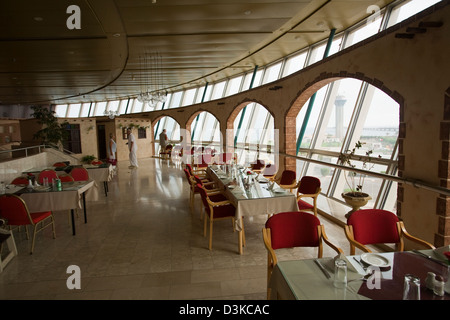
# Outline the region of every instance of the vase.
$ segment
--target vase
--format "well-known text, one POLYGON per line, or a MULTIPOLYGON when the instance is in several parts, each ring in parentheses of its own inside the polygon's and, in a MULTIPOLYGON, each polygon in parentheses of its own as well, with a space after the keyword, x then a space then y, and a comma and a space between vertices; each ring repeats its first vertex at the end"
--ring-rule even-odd
POLYGON ((362 207, 366 205, 372 198, 366 193, 360 192, 349 192, 345 193, 340 194, 344 199, 346 203, 350 205, 353 208, 344 216, 348 219, 352 213, 358 210, 362 207))

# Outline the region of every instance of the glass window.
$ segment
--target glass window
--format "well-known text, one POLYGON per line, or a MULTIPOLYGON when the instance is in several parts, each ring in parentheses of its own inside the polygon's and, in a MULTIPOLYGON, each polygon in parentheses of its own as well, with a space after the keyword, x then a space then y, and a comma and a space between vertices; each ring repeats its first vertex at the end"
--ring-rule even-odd
POLYGON ((300 70, 304 67, 307 55, 307 51, 303 51, 302 53, 298 54, 287 59, 284 68, 282 76, 283 77, 287 76, 300 70))
POLYGON ((355 79, 345 79, 336 81, 333 84, 333 88, 330 93, 330 97, 328 100, 323 119, 323 125, 320 127, 326 129, 320 131, 316 147, 320 149, 339 152, 343 144, 357 100, 361 89, 362 81, 355 79))
POLYGON ((218 99, 223 97, 225 85, 226 85, 226 81, 222 81, 215 84, 214 85, 212 92, 211 99, 212 100, 218 99))
POLYGON ((202 130, 203 125, 205 116, 206 116, 206 112, 201 112, 195 119, 192 123, 191 126, 191 131, 192 141, 199 141, 201 140, 202 130))
POLYGON ((243 78, 243 76, 240 76, 230 79, 228 82, 225 94, 225 96, 229 96, 235 94, 239 92, 241 83, 243 78))
POLYGON ((196 99, 195 98, 195 103, 201 103, 202 101, 203 95, 205 91, 205 86, 203 86, 198 88, 198 93, 196 99))
POLYGON ((310 51, 310 56, 308 61, 308 65, 311 65, 323 59, 324 54, 326 47, 326 42, 321 43, 313 47, 310 51))
POLYGON ((125 114, 127 111, 128 113, 127 108, 128 105, 132 105, 134 99, 124 99, 126 100, 121 100, 121 101, 119 109, 119 113, 121 114, 125 114))
POLYGON ((441 1, 442 0, 411 0, 400 4, 394 8, 391 12, 388 24, 388 27, 398 23, 427 8, 441 1))
POLYGON ((313 135, 319 119, 319 117, 327 90, 328 86, 324 86, 316 92, 310 114, 309 119, 305 120, 307 110, 311 102, 311 98, 307 101, 301 109, 298 115, 297 114, 296 129, 297 137, 299 136, 301 128, 305 125, 305 129, 301 143, 300 148, 309 148, 313 140, 313 135))
POLYGON ((134 113, 142 112, 144 105, 144 103, 140 102, 136 99, 134 99, 133 104, 130 112, 130 108, 129 107, 129 112, 134 113))
POLYGON ((83 103, 81 107, 80 113, 80 117, 87 117, 89 116, 89 112, 92 104, 90 103, 83 103))
POLYGON ((69 104, 68 107, 67 113, 67 117, 72 118, 80 117, 79 116, 81 106, 81 104, 69 104))
POLYGON ((262 83, 263 84, 265 84, 273 81, 278 80, 278 79, 280 75, 280 71, 282 64, 281 62, 272 65, 265 68, 264 77, 262 83))
POLYGON ((348 47, 361 41, 379 32, 381 23, 382 21, 382 15, 379 15, 374 17, 374 19, 369 19, 366 23, 355 29, 349 32, 346 40, 345 47, 348 47))
POLYGON ((103 116, 106 109, 107 102, 99 102, 95 103, 95 110, 93 115, 96 116, 103 116))
POLYGON ((179 91, 174 93, 173 92, 172 99, 171 97, 169 108, 175 108, 180 107, 181 103, 181 99, 183 94, 183 91, 179 91))
POLYGON ((194 102, 195 95, 197 91, 197 88, 192 88, 194 89, 189 89, 185 91, 183 98, 183 100, 181 104, 181 106, 185 106, 193 104, 194 102))
POLYGON ((55 115, 56 117, 65 118, 68 106, 69 105, 66 104, 62 105, 56 105, 55 108, 55 115))

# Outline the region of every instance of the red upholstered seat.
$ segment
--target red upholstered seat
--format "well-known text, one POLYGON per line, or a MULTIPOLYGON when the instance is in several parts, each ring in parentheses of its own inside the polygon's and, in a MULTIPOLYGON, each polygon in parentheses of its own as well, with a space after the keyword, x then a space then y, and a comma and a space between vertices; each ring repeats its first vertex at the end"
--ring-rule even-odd
POLYGON ((70 175, 73 177, 74 181, 85 181, 89 180, 89 174, 86 168, 80 167, 75 167, 71 170, 70 175))
MULTIPOLYGON (((324 227, 316 216, 309 213, 296 211, 298 212, 284 212, 273 215, 267 220, 265 226, 262 231, 264 244, 268 252, 268 263, 267 280, 269 284, 272 271, 278 260, 275 250, 284 248, 305 247, 318 247, 318 258, 322 257, 323 251, 322 241, 332 248, 337 254, 344 253, 341 249, 329 241, 325 233, 324 227)), ((268 285, 268 299, 270 296, 270 290, 268 285)))
POLYGON ((57 174, 55 170, 47 169, 45 169, 40 172, 38 176, 38 182, 39 184, 43 184, 43 181, 44 177, 47 177, 50 184, 52 180, 52 179, 56 179, 58 178, 57 174))
POLYGON ((11 184, 18 185, 26 185, 30 182, 28 182, 28 178, 26 177, 16 177, 16 178, 12 180, 11 184))
POLYGON ((298 185, 297 191, 297 195, 298 207, 300 211, 312 211, 316 217, 317 215, 317 198, 321 191, 321 184, 320 179, 310 176, 303 176, 300 181, 298 185), (302 200, 304 198, 311 198, 313 202, 312 204, 302 200))
MULTIPOLYGON (((213 226, 214 221, 222 219, 232 219, 233 232, 234 231, 235 217, 236 210, 232 203, 228 200, 219 201, 215 201, 211 198, 212 194, 208 194, 206 189, 199 184, 196 186, 201 190, 199 190, 204 208, 205 213, 204 226, 204 236, 206 236, 207 224, 207 220, 209 220, 209 250, 212 250, 212 246, 213 226)), ((219 191, 213 194, 216 195, 221 194, 219 191)))
MULTIPOLYGON (((9 226, 21 226, 32 225, 34 229, 33 232, 33 236, 30 253, 33 253, 36 233, 51 225, 53 230, 53 238, 56 238, 55 232, 54 219, 51 211, 30 213, 23 199, 18 196, 11 194, 7 194, 0 196, 0 217, 5 218, 9 226)), ((26 228, 27 237, 28 239, 28 231, 26 228)))
POLYGON ((366 245, 387 243, 392 244, 396 244, 398 251, 403 251, 404 247, 404 243, 403 238, 406 238, 427 248, 434 249, 433 245, 421 239, 414 237, 407 232, 403 223, 395 214, 389 211, 380 209, 362 209, 352 213, 348 219, 345 228, 346 236, 350 243, 351 255, 355 254, 355 249, 358 248, 366 252, 372 252, 366 245))
POLYGON ((296 174, 294 171, 290 170, 284 170, 280 178, 279 183, 281 185, 290 185, 294 183, 296 179, 296 174))

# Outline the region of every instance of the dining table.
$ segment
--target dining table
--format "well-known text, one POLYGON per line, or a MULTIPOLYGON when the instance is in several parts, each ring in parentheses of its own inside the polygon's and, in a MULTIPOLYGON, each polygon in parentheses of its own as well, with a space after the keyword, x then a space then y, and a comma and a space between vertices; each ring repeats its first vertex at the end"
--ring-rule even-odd
POLYGON ((268 285, 271 300, 403 300, 404 275, 411 274, 420 278, 420 300, 450 300, 450 265, 448 260, 435 254, 433 250, 429 250, 394 252, 370 253, 363 253, 359 255, 345 256, 338 256, 347 262, 347 285, 341 288, 333 286, 335 256, 317 259, 310 259, 279 261, 273 270, 268 285), (425 285, 427 276, 429 272, 442 276, 445 282, 446 293, 442 296, 437 295, 425 285))
POLYGON ((239 237, 239 253, 243 255, 243 217, 249 217, 259 215, 264 215, 269 216, 281 212, 299 211, 296 196, 288 190, 282 188, 277 184, 268 180, 261 175, 250 171, 248 168, 236 166, 218 166, 213 165, 207 167, 206 171, 211 180, 217 184, 219 189, 224 190, 225 195, 236 208, 235 217, 235 227, 239 237))
POLYGON ((103 185, 105 196, 107 196, 108 192, 108 184, 113 178, 116 172, 114 168, 111 164, 104 164, 98 165, 86 164, 81 165, 69 165, 65 167, 36 167, 27 169, 22 172, 24 174, 31 174, 37 176, 42 170, 49 169, 54 170, 59 177, 59 175, 68 173, 73 167, 78 166, 82 166, 88 170, 89 178, 96 181, 97 185, 103 185))
MULTIPOLYGON (((39 185, 31 187, 20 185, 7 185, 5 192, 20 196, 26 204, 29 212, 57 211, 70 210, 71 214, 72 233, 76 236, 75 215, 75 209, 83 209, 84 215, 84 222, 87 223, 87 216, 86 195, 97 183, 91 179, 87 181, 83 181, 63 182, 61 190, 57 190, 54 186, 43 186, 39 185)), ((95 197, 94 193, 91 197, 95 197)))

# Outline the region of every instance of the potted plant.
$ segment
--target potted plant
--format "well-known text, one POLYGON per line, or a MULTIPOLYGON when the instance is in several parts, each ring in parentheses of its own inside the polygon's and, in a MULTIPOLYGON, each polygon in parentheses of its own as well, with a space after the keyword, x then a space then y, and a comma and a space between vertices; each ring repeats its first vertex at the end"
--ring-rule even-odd
POLYGON ((96 159, 97 158, 93 155, 85 155, 87 156, 83 156, 81 159, 82 162, 87 164, 91 164, 92 161, 96 159))
MULTIPOLYGON (((349 190, 341 194, 347 204, 348 204, 353 208, 344 216, 347 218, 355 211, 364 206, 372 199, 369 194, 363 192, 363 188, 366 175, 358 173, 350 170, 349 173, 344 175, 345 180, 349 190)), ((373 150, 366 151, 365 156, 359 156, 355 155, 356 151, 361 148, 364 143, 365 142, 357 141, 353 149, 349 150, 339 156, 340 163, 353 168, 357 167, 351 160, 356 159, 362 162, 362 170, 371 170, 375 164, 371 162, 372 158, 371 157, 373 150)))

